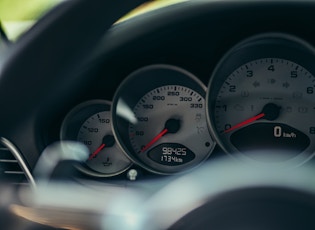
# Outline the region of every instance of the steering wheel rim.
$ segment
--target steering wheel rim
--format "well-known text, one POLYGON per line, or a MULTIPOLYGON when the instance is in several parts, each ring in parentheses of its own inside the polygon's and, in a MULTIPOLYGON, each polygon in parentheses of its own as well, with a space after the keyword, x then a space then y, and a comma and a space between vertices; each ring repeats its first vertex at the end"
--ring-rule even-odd
MULTIPOLYGON (((80 84, 73 85, 73 82, 81 82, 83 85, 86 79, 78 79, 75 72, 80 70, 75 66, 85 62, 85 55, 107 29, 122 15, 130 9, 145 1, 127 1, 119 0, 114 2, 101 0, 94 1, 92 5, 88 0, 78 0, 76 1, 67 1, 63 3, 47 15, 16 44, 11 51, 6 61, 1 67, 0 84, 0 101, 3 111, 0 115, 0 119, 4 121, 0 128, 0 134, 8 139, 18 146, 22 152, 31 155, 27 160, 31 166, 37 161, 39 147, 37 141, 38 118, 37 114, 39 110, 46 110, 46 113, 50 113, 52 109, 58 107, 58 101, 70 95, 80 88, 80 84), (47 60, 41 62, 42 55, 46 54, 45 45, 48 38, 51 44, 50 52, 57 52, 47 60), (82 29, 75 26, 80 22, 84 22, 80 26, 89 28, 89 35, 86 40, 75 40, 82 34, 82 29), (56 32, 61 25, 65 32, 63 33, 70 35, 64 42, 60 37, 56 32), (81 12, 88 8, 95 13, 89 18, 82 18, 81 12), (65 52, 64 48, 71 53, 65 56, 60 60, 60 51, 65 52), (27 76, 26 82, 17 85, 20 80, 21 76, 27 76), (31 91, 35 83, 43 86, 35 91, 31 91), (117 6, 119 5, 119 12, 113 12, 111 6, 117 6), (33 67, 35 63, 43 63, 43 66, 37 69, 33 67), (62 80, 65 84, 60 88, 56 87, 62 80), (104 9, 108 9, 111 14, 105 16, 104 9), (71 52, 75 47, 81 47, 77 51, 71 52), (71 93, 68 91, 69 85, 73 86, 71 93), (47 96, 43 97, 43 92, 50 92, 47 96), (21 96, 25 102, 20 106, 21 96), (21 116, 21 111, 29 115, 25 116, 21 116), (55 51, 54 48, 57 43, 59 49, 55 51), (58 89, 58 95, 53 93, 58 89), (64 20, 68 22, 65 27, 64 20), (94 27, 88 27, 93 23, 94 27), (54 59, 59 65, 55 65, 54 59), (16 94, 17 90, 21 95, 16 94), (40 48, 32 49, 39 46, 40 48)), ((286 186, 281 177, 277 176, 273 181, 279 183, 278 186, 286 186)), ((210 173, 201 171, 198 176, 220 172, 212 168, 210 173)), ((256 177, 251 179, 260 179, 259 181, 269 180, 269 174, 262 177, 264 178, 256 177)), ((300 189, 305 189, 307 184, 303 182, 300 189)), ((244 178, 244 175, 239 173, 238 178, 244 178)), ((246 185, 254 185, 256 184, 252 181, 246 185)), ((213 174, 213 180, 218 178, 213 174)), ((260 185, 270 185, 270 181, 268 183, 260 185)), ((308 170, 306 175, 311 175, 308 170)), ((165 194, 159 194, 163 198, 165 194)), ((287 174, 285 178, 291 177, 287 174)))
POLYGON ((63 2, 48 13, 15 44, 11 48, 0 67, 0 102, 1 110, 0 119, 2 123, 0 127, 0 136, 5 138, 17 146, 20 152, 25 153, 24 157, 30 167, 34 166, 40 153, 44 147, 39 140, 39 127, 42 121, 38 114, 39 111, 44 111, 47 116, 62 105, 58 102, 67 98, 71 100, 72 95, 88 80, 77 74, 87 59, 89 53, 95 46, 102 36, 111 26, 116 21, 125 14, 142 3, 146 2, 146 0, 127 1, 123 0, 113 1, 105 0, 96 0, 92 2, 87 0, 72 0, 63 2), (94 12, 87 14, 83 12, 94 12))

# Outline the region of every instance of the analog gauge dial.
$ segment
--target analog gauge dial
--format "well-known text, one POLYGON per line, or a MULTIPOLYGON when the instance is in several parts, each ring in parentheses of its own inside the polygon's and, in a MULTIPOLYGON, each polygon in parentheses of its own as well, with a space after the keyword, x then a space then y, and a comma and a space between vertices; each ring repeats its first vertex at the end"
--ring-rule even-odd
MULTIPOLYGON (((179 172, 197 165, 208 157, 214 147, 214 143, 210 135, 207 127, 205 110, 204 89, 202 85, 197 79, 187 72, 181 69, 174 67, 162 65, 157 65, 145 68, 138 71, 131 75, 119 90, 114 100, 113 113, 113 123, 116 127, 115 132, 122 146, 134 161, 151 171, 158 173, 167 174, 179 172), (132 87, 135 84, 139 84, 144 81, 150 81, 150 87, 141 89, 132 87), (130 96, 139 94, 138 96, 130 100, 130 96), (119 126, 122 122, 126 122, 124 126, 119 126)), ((144 83, 140 85, 149 85, 144 83)))
POLYGON ((79 105, 70 112, 65 119, 62 126, 61 137, 63 140, 68 139, 80 141, 86 145, 90 151, 90 154, 84 165, 79 166, 80 170, 90 175, 97 176, 111 176, 116 175, 124 171, 130 167, 131 163, 118 147, 113 135, 111 127, 111 123, 110 102, 98 100, 96 101, 91 101, 79 105))
MULTIPOLYGON (((226 75, 215 75, 209 90, 217 93, 210 95, 209 114, 213 129, 223 149, 229 153, 240 153, 243 157, 264 162, 272 159, 272 163, 299 164, 310 158, 313 154, 315 147, 315 125, 314 121, 315 113, 315 102, 314 98, 315 90, 315 77, 303 62, 301 63, 290 58, 275 57, 275 52, 270 52, 271 57, 255 59, 242 64, 226 75), (221 85, 215 85, 214 81, 220 81, 221 85), (279 151, 281 154, 274 157, 279 151)), ((291 51, 298 55, 303 55, 300 53, 295 53, 291 46, 291 51)), ((266 50, 270 45, 266 44, 266 50)))
POLYGON ((203 152, 207 153, 211 144, 209 141, 209 134, 207 131, 207 126, 204 111, 204 99, 199 94, 188 88, 176 85, 166 85, 153 90, 148 93, 138 102, 133 111, 139 122, 129 125, 129 129, 130 141, 134 152, 138 154, 140 160, 149 164, 154 162, 159 165, 168 166, 172 166, 183 165, 192 161, 196 158, 204 157, 203 155, 199 156, 194 153, 203 152))

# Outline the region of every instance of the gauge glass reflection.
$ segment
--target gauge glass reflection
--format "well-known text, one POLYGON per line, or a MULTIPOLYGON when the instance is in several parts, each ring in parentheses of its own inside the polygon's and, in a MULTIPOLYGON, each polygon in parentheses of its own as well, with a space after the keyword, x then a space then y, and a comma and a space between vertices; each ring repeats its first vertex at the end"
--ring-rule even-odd
POLYGON ((244 157, 264 162, 272 159, 272 163, 282 163, 292 165, 297 165, 304 162, 312 157, 315 147, 315 125, 314 121, 315 113, 314 101, 315 85, 315 78, 311 71, 313 67, 308 63, 313 55, 302 52, 304 45, 290 40, 291 45, 287 49, 286 58, 278 57, 279 53, 284 56, 285 52, 276 51, 277 49, 284 50, 288 44, 278 44, 279 38, 270 43, 263 45, 261 41, 256 45, 248 45, 247 50, 263 49, 269 57, 254 59, 239 65, 229 73, 224 66, 231 62, 238 56, 245 53, 239 50, 221 63, 213 77, 212 82, 209 87, 208 111, 211 123, 219 143, 225 151, 232 154, 241 153, 244 157), (295 51, 295 46, 300 46, 299 51, 295 51))
POLYGON ((113 107, 113 117, 114 133, 122 147, 136 163, 147 169, 156 173, 165 174, 177 173, 193 167, 199 164, 206 159, 212 151, 215 144, 210 135, 206 121, 205 104, 205 87, 191 74, 177 67, 165 65, 155 65, 140 69, 129 76, 118 90, 114 98, 113 107))
POLYGON ((71 139, 79 141, 85 144, 90 151, 90 154, 84 165, 78 166, 80 170, 90 175, 97 176, 114 176, 126 170, 130 167, 131 163, 118 146, 112 133, 111 120, 111 114, 110 109, 111 105, 109 102, 101 100, 94 100, 96 101, 91 101, 81 104, 73 109, 67 116, 63 122, 61 135, 62 139, 71 139))

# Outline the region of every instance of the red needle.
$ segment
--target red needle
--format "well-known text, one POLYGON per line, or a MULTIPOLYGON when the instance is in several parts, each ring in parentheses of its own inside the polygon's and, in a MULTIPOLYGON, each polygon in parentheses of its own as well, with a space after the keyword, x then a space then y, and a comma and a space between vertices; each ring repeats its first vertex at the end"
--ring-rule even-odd
POLYGON ((104 143, 96 149, 90 156, 88 159, 89 160, 93 159, 106 145, 104 143))
POLYGON ((102 140, 102 144, 92 153, 88 159, 89 160, 90 160, 97 156, 97 154, 106 147, 108 148, 113 146, 115 144, 115 140, 113 136, 111 135, 107 135, 105 136, 104 136, 102 140))
POLYGON ((180 120, 171 118, 172 119, 168 119, 165 124, 164 129, 150 141, 147 145, 142 148, 140 152, 144 152, 148 149, 155 143, 163 136, 168 133, 177 133, 180 128, 180 120))
POLYGON ((161 132, 150 141, 146 146, 141 149, 141 152, 144 152, 148 149, 156 142, 164 135, 168 132, 168 129, 166 128, 164 128, 161 132))
POLYGON ((260 119, 265 116, 265 113, 261 113, 244 121, 224 131, 224 133, 227 133, 234 130, 246 125, 251 123, 255 121, 260 119))
POLYGON ((263 118, 267 120, 272 121, 278 118, 280 113, 281 107, 273 103, 267 103, 263 108, 261 113, 242 122, 236 125, 235 125, 228 129, 223 132, 226 133, 227 133, 234 130, 251 123, 262 118, 263 118))

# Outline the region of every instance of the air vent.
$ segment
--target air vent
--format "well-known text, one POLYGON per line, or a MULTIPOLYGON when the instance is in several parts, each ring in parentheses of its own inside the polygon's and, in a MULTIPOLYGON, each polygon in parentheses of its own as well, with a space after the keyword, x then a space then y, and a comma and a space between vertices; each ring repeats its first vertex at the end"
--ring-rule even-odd
POLYGON ((4 181, 5 182, 12 184, 19 185, 24 185, 28 186, 30 185, 34 185, 34 181, 29 171, 21 157, 21 156, 14 146, 10 142, 3 138, 1 138, 0 141, 0 182, 4 181))

